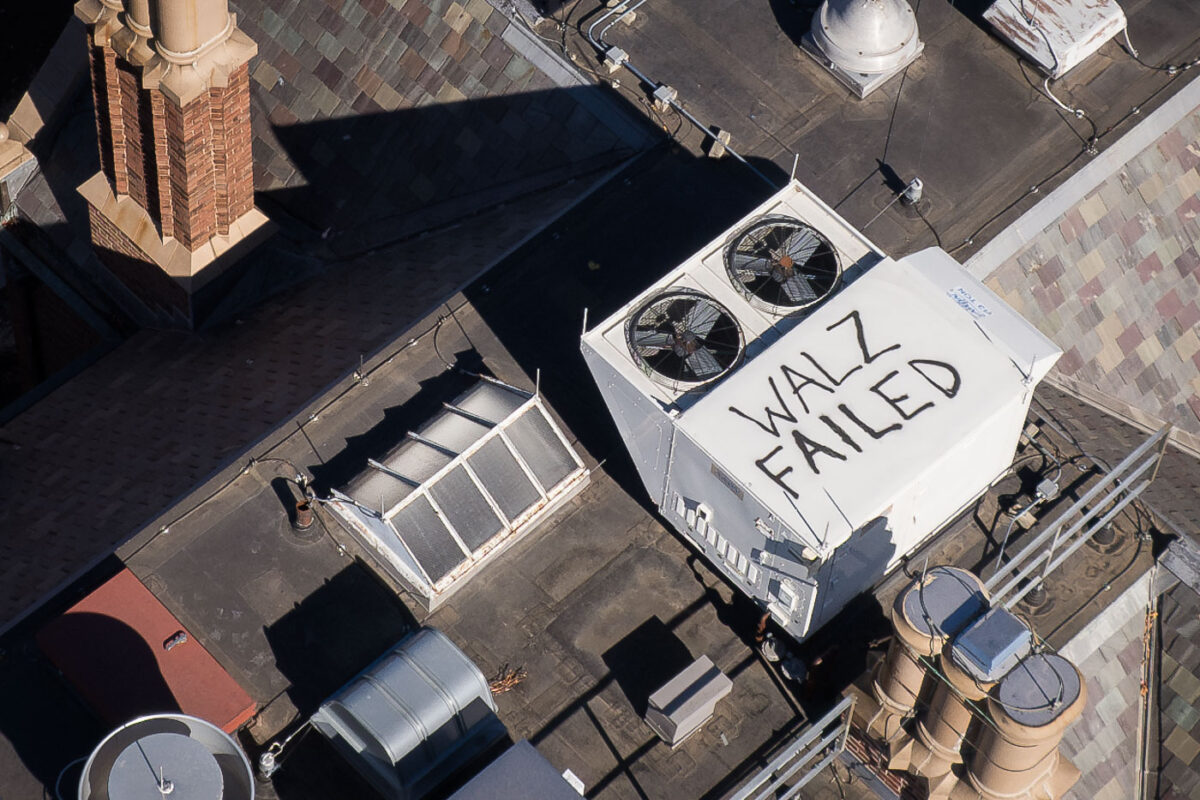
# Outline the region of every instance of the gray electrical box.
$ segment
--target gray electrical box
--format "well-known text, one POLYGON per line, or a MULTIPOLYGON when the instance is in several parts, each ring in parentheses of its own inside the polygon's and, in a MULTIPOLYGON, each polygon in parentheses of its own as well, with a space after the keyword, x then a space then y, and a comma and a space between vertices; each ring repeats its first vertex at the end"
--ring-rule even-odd
POLYGON ((717 668, 707 656, 702 656, 688 667, 651 695, 645 721, 660 737, 674 748, 680 744, 713 716, 716 703, 732 691, 732 681, 717 668))

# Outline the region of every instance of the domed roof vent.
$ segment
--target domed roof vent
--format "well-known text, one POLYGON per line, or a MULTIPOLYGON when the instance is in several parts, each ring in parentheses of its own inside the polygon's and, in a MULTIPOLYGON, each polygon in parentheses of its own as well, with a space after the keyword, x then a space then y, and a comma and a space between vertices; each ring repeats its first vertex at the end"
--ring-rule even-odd
POLYGON ((913 9, 905 0, 825 0, 814 17, 812 28, 802 41, 804 49, 860 97, 864 97, 913 62, 923 50, 913 9))

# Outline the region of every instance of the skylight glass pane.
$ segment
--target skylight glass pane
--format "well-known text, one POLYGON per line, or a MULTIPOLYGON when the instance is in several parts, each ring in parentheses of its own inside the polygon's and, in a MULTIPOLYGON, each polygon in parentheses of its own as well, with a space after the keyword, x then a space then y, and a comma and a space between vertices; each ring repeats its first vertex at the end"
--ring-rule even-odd
POLYGON ((549 421, 537 406, 530 408, 503 430, 541 484, 547 491, 563 480, 577 468, 575 461, 553 430, 549 421))
POLYGON ((502 523, 462 466, 453 469, 429 488, 430 493, 461 539, 474 551, 481 547, 502 529, 502 523))
POLYGON ((499 423, 526 401, 526 397, 511 390, 482 380, 454 401, 454 405, 470 413, 495 423, 499 423))
POLYGON ((496 437, 487 441, 468 461, 477 476, 510 522, 540 499, 540 495, 521 469, 514 457, 500 438, 496 437))
POLYGON ((382 513, 389 509, 413 491, 413 487, 396 478, 373 468, 368 467, 365 471, 348 484, 344 492, 362 505, 382 513))
POLYGON ((444 410, 419 432, 421 436, 457 453, 461 453, 487 434, 492 429, 460 415, 444 410))
POLYGON ((401 444, 382 462, 390 469, 418 483, 423 483, 452 460, 452 457, 441 451, 420 442, 410 439, 401 444))
POLYGON ((431 580, 435 583, 465 560, 465 554, 436 514, 431 504, 424 495, 420 495, 393 516, 390 522, 431 580))

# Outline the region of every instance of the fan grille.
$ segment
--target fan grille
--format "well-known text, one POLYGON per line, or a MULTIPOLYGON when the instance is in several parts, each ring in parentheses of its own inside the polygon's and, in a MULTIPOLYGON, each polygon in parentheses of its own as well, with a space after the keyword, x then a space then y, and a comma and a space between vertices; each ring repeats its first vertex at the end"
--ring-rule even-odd
POLYGON ((725 261, 727 272, 734 285, 753 302, 775 313, 789 314, 818 304, 833 293, 841 277, 841 267, 838 255, 828 240, 812 227, 791 217, 773 216, 759 220, 738 234, 726 250, 725 261))
POLYGON ((630 353, 651 378, 673 388, 693 388, 717 380, 735 366, 743 354, 744 342, 740 327, 728 310, 707 295, 689 290, 675 290, 656 295, 644 304, 629 318, 626 328, 626 336, 630 353))

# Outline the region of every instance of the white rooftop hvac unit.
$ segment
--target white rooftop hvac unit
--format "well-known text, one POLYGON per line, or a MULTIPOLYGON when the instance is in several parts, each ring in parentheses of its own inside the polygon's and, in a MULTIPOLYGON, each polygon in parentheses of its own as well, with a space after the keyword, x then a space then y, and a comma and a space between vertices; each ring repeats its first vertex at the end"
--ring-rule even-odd
POLYGON ((701 553, 799 640, 820 626, 982 493, 1009 466, 1034 388, 1060 355, 1059 349, 940 249, 929 249, 894 262, 795 181, 705 248, 582 337, 582 351, 649 494, 665 516, 701 553))

